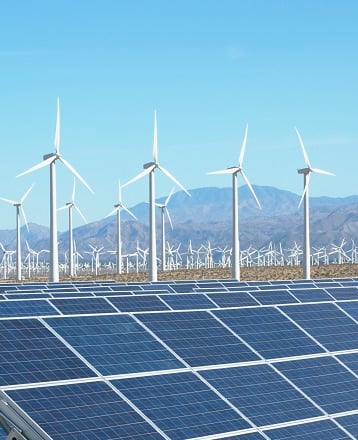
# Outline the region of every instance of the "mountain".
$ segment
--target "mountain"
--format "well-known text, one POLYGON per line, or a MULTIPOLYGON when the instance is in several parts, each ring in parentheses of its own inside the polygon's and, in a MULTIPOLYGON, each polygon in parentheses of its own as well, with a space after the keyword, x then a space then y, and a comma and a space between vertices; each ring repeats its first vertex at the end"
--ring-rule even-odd
MULTIPOLYGON (((206 187, 190 190, 191 198, 181 190, 173 195, 168 206, 174 227, 173 231, 167 225, 166 232, 167 241, 177 247, 181 242, 181 250, 185 251, 191 239, 194 249, 209 241, 212 246, 231 246, 232 224, 231 226, 232 211, 231 188, 206 187)), ((246 248, 250 245, 257 247, 267 246, 271 242, 282 245, 287 248, 293 246, 294 242, 302 243, 303 229, 303 210, 297 208, 300 198, 297 194, 267 186, 253 186, 263 208, 259 209, 247 186, 239 187, 240 240, 242 248, 246 248)), ((311 246, 326 246, 332 243, 339 244, 344 237, 348 243, 353 239, 358 243, 358 196, 354 195, 346 198, 310 197, 311 215, 311 246)), ((112 216, 74 229, 73 233, 78 251, 85 257, 89 258, 90 245, 104 248, 104 250, 115 250, 116 234, 116 217, 112 216)), ((128 214, 122 213, 122 231, 123 253, 134 252, 138 243, 142 249, 148 247, 148 203, 140 203, 130 209, 139 219, 135 222, 128 214)), ((49 249, 49 228, 30 223, 30 233, 23 226, 22 234, 24 253, 27 241, 34 250, 49 249)), ((15 229, 0 231, 0 242, 8 249, 16 249, 15 229)), ((61 257, 68 247, 68 232, 59 233, 59 249, 61 257)), ((163 203, 166 198, 159 198, 158 202, 163 203)), ((157 215, 159 229, 159 215, 157 215)), ((158 241, 160 236, 158 228, 158 241)))

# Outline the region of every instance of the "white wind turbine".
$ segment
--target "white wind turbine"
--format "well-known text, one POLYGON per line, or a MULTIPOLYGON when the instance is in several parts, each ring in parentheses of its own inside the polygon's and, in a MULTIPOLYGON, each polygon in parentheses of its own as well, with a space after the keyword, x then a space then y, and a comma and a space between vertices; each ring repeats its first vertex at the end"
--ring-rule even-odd
POLYGON ((171 227, 171 229, 173 229, 173 225, 167 206, 173 194, 174 190, 174 187, 171 191, 163 204, 157 203, 156 202, 156 206, 160 208, 161 212, 161 221, 162 243, 162 270, 166 270, 166 256, 165 237, 165 214, 166 214, 171 227))
POLYGON ((61 162, 93 193, 93 191, 79 174, 60 154, 60 109, 59 98, 57 98, 57 109, 56 128, 54 141, 55 151, 54 153, 50 153, 43 156, 43 161, 29 169, 19 174, 17 177, 24 175, 49 165, 50 167, 50 258, 49 281, 54 282, 59 282, 58 250, 57 223, 56 200, 57 196, 56 185, 56 169, 55 165, 57 160, 61 162))
POLYGON ((117 238, 116 263, 116 268, 117 274, 122 274, 122 252, 121 229, 121 210, 124 210, 136 220, 137 218, 122 202, 122 188, 119 180, 118 187, 118 203, 114 204, 114 209, 107 216, 107 217, 117 213, 117 235, 116 240, 117 238))
POLYGON ((238 210, 238 193, 237 178, 239 173, 241 174, 245 182, 248 186, 256 201, 261 210, 261 206, 251 184, 245 174, 242 167, 246 146, 248 130, 248 125, 246 125, 245 133, 238 161, 238 165, 222 170, 207 173, 210 174, 232 174, 232 195, 233 217, 232 221, 233 225, 233 230, 232 261, 232 278, 240 281, 240 254, 239 233, 238 210))
POLYGON ((16 252, 16 279, 21 282, 22 277, 21 268, 22 270, 21 251, 21 228, 20 211, 27 229, 29 231, 27 220, 25 214, 23 207, 23 203, 33 188, 33 184, 25 193, 19 201, 15 201, 10 199, 0 197, 0 200, 4 201, 11 204, 16 207, 16 239, 17 243, 16 252))
POLYGON ((153 161, 143 165, 144 170, 132 179, 122 186, 122 188, 147 175, 149 175, 149 227, 150 231, 149 244, 149 281, 157 281, 157 260, 156 237, 155 207, 155 169, 159 169, 161 171, 190 196, 189 192, 184 187, 171 173, 158 163, 158 149, 157 126, 156 112, 154 112, 154 126, 153 149, 153 161))
POLYGON ((79 208, 75 203, 75 195, 76 181, 74 177, 74 180, 72 194, 71 201, 65 204, 65 205, 58 209, 58 211, 68 209, 68 217, 69 227, 68 231, 69 237, 69 274, 72 278, 75 274, 74 255, 73 227, 73 214, 72 209, 73 211, 73 207, 87 225, 87 220, 79 208))
POLYGON ((316 168, 312 168, 305 148, 301 137, 299 131, 295 128, 298 138, 302 148, 306 168, 299 169, 297 170, 299 174, 303 174, 304 178, 304 188, 302 196, 298 206, 299 208, 304 201, 304 235, 303 258, 303 275, 305 279, 310 279, 310 239, 309 216, 309 187, 310 175, 312 172, 315 173, 328 175, 335 176, 333 173, 323 170, 316 168))

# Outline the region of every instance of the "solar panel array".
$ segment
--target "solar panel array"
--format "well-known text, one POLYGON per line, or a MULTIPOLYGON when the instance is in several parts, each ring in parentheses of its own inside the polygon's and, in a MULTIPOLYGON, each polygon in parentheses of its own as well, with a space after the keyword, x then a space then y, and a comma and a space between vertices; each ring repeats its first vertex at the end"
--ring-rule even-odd
POLYGON ((0 284, 0 421, 5 428, 14 427, 27 439, 79 440, 116 439, 236 439, 245 440, 268 439, 358 439, 358 278, 303 281, 239 282, 232 280, 207 280, 146 283, 80 282, 17 284, 0 284))

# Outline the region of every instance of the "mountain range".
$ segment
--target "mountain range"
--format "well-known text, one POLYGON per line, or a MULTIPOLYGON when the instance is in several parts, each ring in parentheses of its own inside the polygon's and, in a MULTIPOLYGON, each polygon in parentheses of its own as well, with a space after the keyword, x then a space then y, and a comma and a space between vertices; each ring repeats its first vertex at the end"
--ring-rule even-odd
MULTIPOLYGON (((213 247, 231 246, 232 226, 232 189, 228 188, 205 187, 190 190, 191 198, 183 191, 179 191, 171 197, 168 207, 174 227, 171 231, 170 224, 166 222, 166 240, 175 247, 181 244, 181 251, 186 251, 190 239, 194 249, 209 241, 213 247)), ((254 185, 254 189, 263 209, 259 209, 247 186, 239 187, 239 216, 241 249, 246 248, 251 245, 257 248, 266 246, 271 242, 286 248, 292 247, 295 241, 301 245, 303 234, 303 208, 298 209, 300 196, 291 192, 271 187, 254 185)), ((358 194, 342 198, 310 197, 311 246, 315 247, 326 246, 332 243, 338 244, 345 238, 348 247, 353 239, 358 243, 358 194)), ((116 215, 75 228, 73 233, 77 249, 84 257, 91 250, 90 245, 108 250, 114 250, 116 246, 116 215)), ((137 243, 142 250, 148 246, 148 204, 143 202, 130 208, 138 220, 135 220, 122 210, 122 231, 123 253, 130 253, 136 251, 137 243)), ((49 248, 49 231, 47 227, 31 223, 28 231, 22 226, 22 246, 26 254, 26 240, 31 248, 38 251, 49 248)), ((6 249, 16 249, 16 237, 15 230, 0 230, 0 241, 6 249)), ((68 232, 59 233, 59 247, 60 257, 68 248, 68 232)), ((160 217, 157 209, 158 247, 160 235, 160 217)), ((158 198, 157 203, 164 203, 166 198, 158 198)))

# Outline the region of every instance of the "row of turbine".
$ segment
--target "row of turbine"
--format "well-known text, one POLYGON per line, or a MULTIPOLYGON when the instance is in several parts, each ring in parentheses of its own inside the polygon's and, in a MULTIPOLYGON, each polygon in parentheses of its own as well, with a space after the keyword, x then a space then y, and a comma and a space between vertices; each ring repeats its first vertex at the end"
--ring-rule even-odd
MULTIPOLYGON (((55 152, 47 154, 43 157, 43 161, 18 175, 17 177, 30 173, 46 166, 50 166, 50 260, 49 281, 54 282, 59 281, 57 214, 56 199, 56 169, 55 165, 57 160, 61 162, 92 192, 94 192, 81 176, 60 154, 60 109, 59 98, 57 98, 57 107, 56 126, 54 142, 55 152)), ((144 170, 124 184, 122 188, 148 175, 149 181, 149 281, 157 281, 157 262, 155 208, 155 169, 159 170, 190 196, 190 194, 182 184, 165 168, 158 162, 158 144, 156 111, 154 114, 153 160, 143 165, 144 170)), ((232 212, 232 278, 240 281, 240 255, 238 209, 238 189, 237 178, 240 173, 260 208, 261 208, 259 201, 250 182, 243 170, 243 163, 246 147, 248 131, 248 125, 246 125, 245 133, 237 165, 221 170, 211 172, 207 174, 231 174, 232 178, 233 203, 232 212)), ((329 175, 334 174, 311 166, 309 159, 300 134, 296 128, 297 135, 302 149, 306 167, 297 171, 304 176, 304 188, 299 207, 304 201, 304 238, 303 257, 304 278, 310 278, 310 243, 309 220, 309 180, 312 172, 329 175)), ((20 210, 24 216, 22 203, 31 191, 31 187, 18 203, 8 199, 1 199, 13 203, 17 210, 17 279, 21 280, 20 217, 20 210)), ((69 209, 69 249, 70 275, 73 275, 73 248, 72 225, 72 209, 74 205, 74 189, 72 201, 65 206, 69 209)), ((120 210, 124 209, 131 214, 123 205, 119 196, 119 203, 114 206, 117 213, 117 267, 121 267, 121 248, 120 225, 120 210)), ((162 220, 162 250, 163 256, 165 251, 164 220, 162 220)), ((161 205, 163 218, 165 205, 161 205)))

